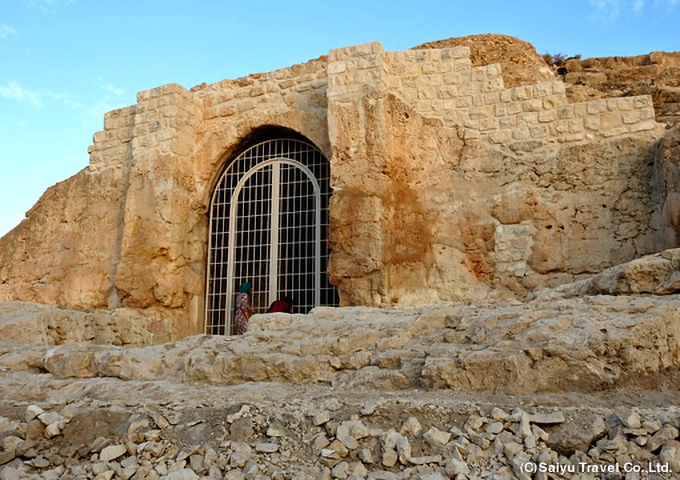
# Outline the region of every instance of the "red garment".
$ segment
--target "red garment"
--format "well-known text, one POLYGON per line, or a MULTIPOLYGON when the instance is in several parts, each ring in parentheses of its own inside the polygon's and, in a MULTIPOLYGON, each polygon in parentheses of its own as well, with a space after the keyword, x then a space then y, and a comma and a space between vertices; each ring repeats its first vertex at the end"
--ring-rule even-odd
POLYGON ((291 305, 283 300, 275 300, 268 309, 268 313, 291 313, 291 305))

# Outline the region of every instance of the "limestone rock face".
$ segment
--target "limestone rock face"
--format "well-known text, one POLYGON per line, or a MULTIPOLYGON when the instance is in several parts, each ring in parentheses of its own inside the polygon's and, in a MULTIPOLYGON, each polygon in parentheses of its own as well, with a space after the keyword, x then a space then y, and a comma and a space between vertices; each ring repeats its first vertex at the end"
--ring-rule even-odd
MULTIPOLYGON (((529 302, 501 301, 468 305, 391 309, 377 309, 364 307, 318 308, 308 315, 253 315, 248 333, 241 337, 195 336, 169 344, 132 348, 86 343, 78 343, 30 347, 9 343, 1 345, 0 368, 10 371, 46 370, 57 378, 109 377, 141 381, 168 381, 201 384, 238 385, 253 382, 330 385, 345 388, 399 390, 416 388, 449 389, 461 392, 519 394, 558 392, 586 392, 654 384, 658 387, 674 383, 671 373, 680 366, 680 282, 666 283, 678 276, 680 251, 672 250, 608 270, 593 278, 589 287, 582 282, 550 291, 529 302), (602 280, 620 270, 617 282, 602 280), (649 292, 657 295, 639 296, 649 292)), ((555 419, 536 417, 535 422, 552 423, 555 419)))
POLYGON ((680 124, 667 133, 659 145, 656 155, 656 173, 662 205, 662 211, 665 241, 670 242, 676 241, 680 235, 680 124))
POLYGON ((139 346, 170 341, 172 329, 168 322, 153 320, 139 315, 132 311, 119 310, 115 312, 100 311, 86 312, 27 302, 0 302, 0 339, 28 345, 55 345, 78 342, 127 346, 139 346))

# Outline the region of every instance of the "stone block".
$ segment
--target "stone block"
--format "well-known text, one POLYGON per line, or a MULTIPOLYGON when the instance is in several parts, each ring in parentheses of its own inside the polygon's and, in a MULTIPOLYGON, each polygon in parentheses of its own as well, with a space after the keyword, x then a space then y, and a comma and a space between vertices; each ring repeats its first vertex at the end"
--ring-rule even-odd
POLYGON ((633 125, 630 127, 630 131, 634 133, 635 132, 645 131, 648 130, 652 130, 657 127, 658 124, 653 120, 648 120, 633 125))
POLYGON ((532 98, 532 86, 521 86, 512 89, 512 100, 519 101, 528 100, 532 98))
POLYGON ((558 119, 557 118, 557 111, 555 110, 547 110, 539 113, 538 118, 538 122, 543 123, 553 122, 558 119))
POLYGON ((522 105, 523 111, 528 112, 538 112, 542 110, 543 105, 543 101, 540 99, 533 99, 522 102, 522 105))
POLYGON ((492 92, 490 93, 485 93, 482 95, 483 101, 484 104, 489 105, 500 103, 500 96, 498 92, 492 92))
POLYGON ((628 111, 622 112, 621 117, 624 124, 630 124, 637 123, 639 122, 641 118, 640 111, 634 110, 632 111, 628 111))

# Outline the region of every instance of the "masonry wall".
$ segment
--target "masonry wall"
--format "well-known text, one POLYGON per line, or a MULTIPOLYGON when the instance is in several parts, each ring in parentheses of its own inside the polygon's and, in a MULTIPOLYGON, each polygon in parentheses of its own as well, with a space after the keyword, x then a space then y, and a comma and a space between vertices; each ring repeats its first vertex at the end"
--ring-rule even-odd
POLYGON ((653 164, 657 142, 664 128, 654 121, 654 110, 650 97, 633 97, 568 104, 563 83, 556 81, 505 89, 499 64, 472 68, 467 47, 385 53, 378 42, 332 51, 329 56, 329 124, 338 192, 334 197, 334 218, 343 227, 334 229, 334 270, 337 282, 355 295, 354 302, 382 305, 488 298, 497 295, 522 295, 539 288, 580 278, 635 257, 671 246, 659 235, 660 219, 653 164), (367 215, 351 212, 356 200, 367 215))
POLYGON ((671 237, 659 234, 664 224, 653 171, 654 148, 662 134, 649 97, 633 97, 569 104, 561 81, 504 89, 500 66, 471 67, 468 48, 387 52, 375 43, 333 50, 325 57, 277 71, 191 88, 171 84, 140 93, 136 105, 106 113, 103 130, 94 135, 89 168, 48 190, 21 225, 0 240, 0 300, 24 300, 82 308, 132 309, 158 321, 170 319, 175 338, 202 331, 207 235, 207 212, 213 187, 228 161, 245 145, 272 132, 292 131, 313 141, 330 160, 333 192, 330 208, 330 277, 339 289, 342 303, 380 306, 484 299, 502 295, 522 296, 535 289, 568 281, 635 257, 671 246, 671 237))

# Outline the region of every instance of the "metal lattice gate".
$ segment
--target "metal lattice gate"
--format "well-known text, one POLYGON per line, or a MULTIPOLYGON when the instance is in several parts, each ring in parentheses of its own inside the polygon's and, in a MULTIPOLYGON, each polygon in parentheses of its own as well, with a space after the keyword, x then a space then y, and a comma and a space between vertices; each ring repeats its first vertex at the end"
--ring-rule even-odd
POLYGON ((271 302, 284 296, 294 298, 294 313, 306 313, 317 305, 338 305, 337 291, 329 282, 327 274, 328 258, 328 203, 330 196, 330 164, 316 147, 306 142, 293 139, 279 139, 262 142, 247 149, 231 162, 218 181, 210 205, 205 332, 211 334, 233 334, 233 314, 238 287, 243 282, 252 282, 251 302, 255 313, 265 312, 271 302))

